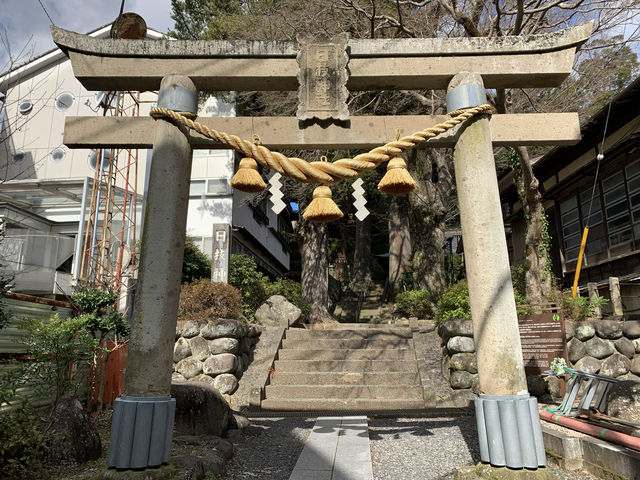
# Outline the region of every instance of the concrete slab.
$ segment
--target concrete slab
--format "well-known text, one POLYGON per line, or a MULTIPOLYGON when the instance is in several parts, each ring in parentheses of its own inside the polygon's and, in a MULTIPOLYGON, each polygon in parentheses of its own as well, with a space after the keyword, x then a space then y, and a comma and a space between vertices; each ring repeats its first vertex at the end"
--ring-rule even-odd
POLYGON ((291 475, 289 480, 372 480, 373 476, 368 433, 368 424, 366 416, 355 416, 351 417, 319 417, 312 431, 291 475))

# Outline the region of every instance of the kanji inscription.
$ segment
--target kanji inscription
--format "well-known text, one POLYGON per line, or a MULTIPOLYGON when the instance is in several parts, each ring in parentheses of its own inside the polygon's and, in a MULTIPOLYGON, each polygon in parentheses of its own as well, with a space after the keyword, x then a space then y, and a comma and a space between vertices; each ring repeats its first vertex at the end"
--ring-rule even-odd
POLYGON ((298 92, 299 103, 296 117, 300 120, 308 120, 314 118, 322 120, 327 119, 348 120, 349 116, 348 109, 346 102, 348 94, 346 87, 348 75, 347 70, 348 56, 346 50, 348 39, 347 34, 343 34, 326 41, 316 41, 305 38, 298 38, 300 50, 297 59, 299 67, 298 79, 300 84, 298 92))
POLYGON ((228 283, 229 260, 231 239, 230 236, 231 231, 229 224, 214 224, 213 233, 213 241, 211 278, 213 282, 219 282, 228 283))

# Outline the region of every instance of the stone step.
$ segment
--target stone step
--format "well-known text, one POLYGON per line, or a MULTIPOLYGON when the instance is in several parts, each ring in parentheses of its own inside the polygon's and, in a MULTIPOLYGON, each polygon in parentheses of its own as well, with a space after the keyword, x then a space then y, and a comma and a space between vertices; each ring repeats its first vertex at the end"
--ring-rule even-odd
POLYGON ((267 398, 261 402, 261 408, 265 410, 288 411, 374 411, 397 410, 411 410, 424 409, 424 402, 420 400, 386 399, 271 399, 267 398))
POLYGON ((419 386, 420 382, 418 374, 414 372, 393 373, 367 372, 282 372, 277 370, 270 378, 270 385, 382 385, 405 386, 419 386))
POLYGON ((412 338, 411 328, 343 328, 337 327, 337 328, 321 330, 301 329, 297 328, 287 330, 286 335, 286 339, 321 339, 325 338, 340 339, 345 339, 364 338, 368 339, 375 338, 386 338, 390 339, 397 338, 412 338))
POLYGON ((374 337, 369 339, 365 338, 337 339, 328 338, 306 339, 297 338, 293 339, 289 338, 285 338, 282 343, 282 349, 303 349, 305 350, 318 349, 332 350, 339 349, 414 349, 413 339, 401 337, 394 337, 390 338, 382 337, 374 337))
POLYGON ((410 361, 362 360, 328 360, 324 361, 312 360, 276 360, 274 367, 275 371, 288 372, 393 372, 401 373, 408 372, 417 372, 417 365, 416 361, 410 361))
POLYGON ((418 386, 404 386, 400 387, 392 385, 383 385, 268 385, 266 388, 266 397, 269 399, 317 399, 321 398, 330 399, 405 399, 422 400, 422 389, 418 386))
POLYGON ((410 361, 415 360, 415 354, 413 350, 409 349, 376 349, 372 348, 368 349, 314 349, 300 348, 290 349, 286 348, 278 351, 278 360, 391 360, 389 361, 397 360, 410 361))

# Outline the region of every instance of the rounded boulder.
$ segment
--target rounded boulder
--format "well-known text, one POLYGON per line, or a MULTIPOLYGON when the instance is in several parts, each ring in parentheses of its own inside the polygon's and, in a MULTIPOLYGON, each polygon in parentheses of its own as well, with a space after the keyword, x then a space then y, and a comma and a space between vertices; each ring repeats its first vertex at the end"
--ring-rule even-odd
POLYGON ((608 415, 636 423, 640 423, 640 383, 630 380, 626 380, 612 385, 607 395, 608 402, 607 411, 608 415))
POLYGON ((576 322, 574 325, 574 337, 583 342, 588 340, 595 336, 595 329, 591 322, 576 322))
POLYGON ((237 339, 228 337, 223 337, 208 341, 208 350, 212 355, 216 355, 226 353, 236 354, 239 350, 239 342, 237 339))
POLYGON ((633 343, 625 337, 621 337, 614 342, 617 351, 626 356, 627 358, 632 359, 635 353, 635 347, 633 343))
POLYGON ((464 337, 473 337, 473 327, 472 320, 468 319, 451 319, 444 322, 440 325, 439 330, 440 336, 447 340, 453 337, 459 336, 464 337))
POLYGON ((449 352, 454 353, 471 353, 475 351, 475 346, 473 338, 460 336, 456 336, 449 339, 447 343, 447 348, 449 352))
POLYGON ((238 380, 234 375, 230 374, 222 374, 215 377, 213 385, 220 393, 225 394, 231 395, 237 390, 238 386, 238 380))
POLYGON ((603 361, 602 366, 600 370, 600 374, 606 376, 615 378, 624 375, 630 371, 631 362, 626 356, 616 353, 610 357, 603 361))
POLYGON ((599 372, 601 368, 602 361, 595 358, 589 356, 585 356, 574 364, 576 370, 588 373, 595 374, 599 372))
POLYGON ((214 376, 222 374, 235 372, 237 365, 237 357, 232 354, 226 353, 212 356, 203 363, 203 371, 205 374, 214 376))
POLYGON ((221 319, 216 321, 210 321, 202 327, 200 332, 203 337, 208 340, 211 340, 223 337, 229 337, 239 339, 246 333, 246 327, 242 323, 232 319, 225 320, 221 319))
POLYGON ((585 344, 576 338, 574 338, 568 342, 567 347, 569 359, 574 365, 577 362, 586 355, 586 349, 585 344))
POLYGON ((180 374, 187 379, 190 379, 196 376, 202 372, 203 365, 202 362, 193 357, 189 357, 180 361, 176 366, 176 372, 180 374))
POLYGON ((593 337, 585 343, 586 351, 587 355, 591 356, 598 359, 603 359, 610 356, 615 352, 615 348, 613 342, 597 337, 593 337))
POLYGON ((601 320, 593 322, 597 335, 601 338, 608 339, 612 339, 612 340, 620 338, 623 334, 622 330, 623 322, 611 320, 601 320))
POLYGON ((177 363, 186 358, 191 356, 191 349, 188 340, 181 336, 175 343, 174 348, 173 361, 177 363))
POLYGON ((192 352, 192 356, 200 361, 205 361, 209 356, 209 349, 207 341, 202 336, 197 336, 190 339, 189 340, 190 347, 192 352))

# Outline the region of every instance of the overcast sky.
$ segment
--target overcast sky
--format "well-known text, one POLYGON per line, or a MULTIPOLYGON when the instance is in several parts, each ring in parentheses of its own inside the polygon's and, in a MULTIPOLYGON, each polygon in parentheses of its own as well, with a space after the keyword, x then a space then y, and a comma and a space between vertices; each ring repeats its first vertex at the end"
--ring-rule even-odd
MULTIPOLYGON (((28 55, 19 62, 23 63, 32 56, 37 56, 54 48, 49 29, 51 23, 40 4, 40 1, 56 26, 81 33, 87 33, 113 21, 119 13, 122 0, 0 0, 0 34, 4 38, 6 32, 12 56, 16 57, 28 45, 28 55)), ((174 25, 170 17, 170 0, 125 0, 124 12, 135 12, 142 16, 149 27, 164 33, 174 25)), ((0 42, 0 73, 10 67, 8 53, 4 42, 0 42)))

